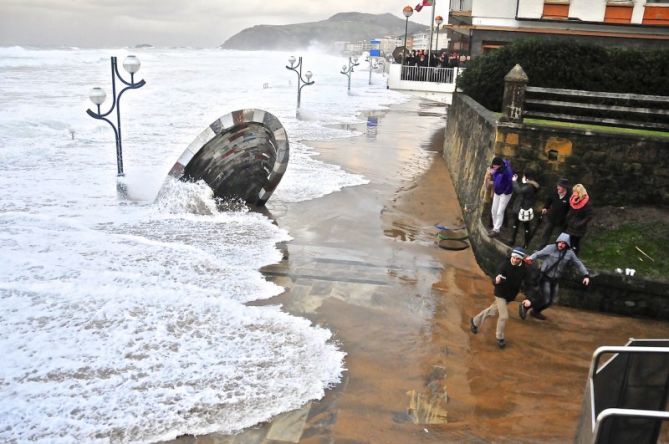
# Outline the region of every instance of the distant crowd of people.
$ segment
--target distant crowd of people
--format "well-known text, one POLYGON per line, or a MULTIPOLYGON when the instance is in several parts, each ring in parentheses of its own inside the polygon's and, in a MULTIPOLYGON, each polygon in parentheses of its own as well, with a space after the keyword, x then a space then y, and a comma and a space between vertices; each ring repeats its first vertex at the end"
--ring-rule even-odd
POLYGON ((460 64, 460 57, 454 53, 447 55, 445 51, 434 51, 430 52, 423 49, 419 50, 413 49, 404 59, 404 64, 408 66, 423 66, 425 67, 430 66, 433 68, 457 68, 460 64))
POLYGON ((455 80, 452 71, 446 71, 439 68, 453 68, 460 67, 464 62, 464 58, 454 53, 448 54, 444 51, 440 51, 428 52, 424 50, 412 50, 404 59, 403 64, 407 67, 413 69, 403 69, 401 75, 402 80, 451 83, 455 80), (436 68, 434 69, 423 69, 425 68, 436 68))
POLYGON ((528 314, 539 320, 546 320, 543 311, 557 301, 560 280, 568 266, 573 266, 582 277, 582 285, 587 286, 590 282, 589 272, 578 256, 581 240, 586 233, 588 224, 592 218, 592 203, 585 187, 581 183, 571 187, 568 179, 560 178, 548 195, 542 207, 535 213, 536 198, 540 187, 534 171, 525 170, 520 179, 513 171, 509 161, 500 157, 494 157, 485 175, 485 189, 492 194, 490 237, 499 237, 507 209, 511 201, 512 229, 508 244, 515 245, 519 230, 522 226, 524 236, 522 246, 514 246, 509 257, 500 262, 493 280, 494 290, 494 300, 492 304, 470 319, 470 330, 476 335, 487 317, 498 315, 496 337, 498 346, 503 349, 506 344, 504 330, 509 317, 507 305, 515 299, 523 286, 528 297, 519 304, 519 316, 524 320, 528 314), (543 222, 538 249, 530 255, 526 250, 543 222), (537 260, 542 262, 537 270, 531 270, 530 266, 537 260), (558 238, 552 243, 548 242, 556 233, 558 238))
POLYGON ((408 66, 421 67, 450 68, 459 67, 461 64, 461 58, 458 54, 453 52, 448 54, 444 51, 434 51, 430 52, 423 50, 412 50, 405 58, 403 64, 408 66))

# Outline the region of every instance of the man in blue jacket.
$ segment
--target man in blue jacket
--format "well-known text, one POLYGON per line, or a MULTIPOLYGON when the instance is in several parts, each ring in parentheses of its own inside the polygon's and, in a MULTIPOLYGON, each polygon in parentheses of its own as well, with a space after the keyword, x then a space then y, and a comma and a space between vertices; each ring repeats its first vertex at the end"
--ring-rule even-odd
POLYGON ((488 185, 493 187, 493 196, 491 212, 493 225, 491 230, 488 235, 492 237, 498 236, 502 226, 506 208, 511 198, 513 189, 512 182, 513 171, 508 160, 505 160, 500 157, 495 157, 492 161, 490 169, 488 173, 488 185))
POLYGON ((500 348, 504 348, 506 344, 504 332, 506 323, 509 317, 507 305, 515 299, 526 276, 527 268, 523 261, 526 255, 525 250, 520 247, 515 247, 512 251, 509 259, 505 258, 499 265, 497 269, 497 273, 493 280, 495 298, 493 303, 474 317, 470 319, 470 330, 476 335, 487 317, 499 314, 497 323, 496 332, 497 343, 500 348))
POLYGON ((533 302, 527 299, 521 302, 519 309, 520 318, 525 319, 527 312, 531 310, 530 314, 534 317, 541 320, 547 320, 542 311, 549 307, 557 300, 559 287, 559 280, 568 264, 574 265, 583 276, 582 284, 587 286, 590 281, 588 270, 570 247, 570 236, 565 233, 561 233, 558 237, 555 244, 551 244, 534 253, 524 260, 530 265, 535 259, 543 259, 540 269, 539 290, 539 296, 538 300, 533 302))

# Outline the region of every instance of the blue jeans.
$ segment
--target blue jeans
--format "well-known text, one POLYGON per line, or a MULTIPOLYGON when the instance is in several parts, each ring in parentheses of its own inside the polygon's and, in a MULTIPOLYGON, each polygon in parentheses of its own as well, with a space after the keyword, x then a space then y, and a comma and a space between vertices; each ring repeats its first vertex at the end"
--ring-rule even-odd
POLYGON ((554 279, 543 276, 540 281, 540 294, 538 299, 532 307, 535 312, 539 313, 552 305, 556 302, 558 297, 559 283, 558 279, 554 279))

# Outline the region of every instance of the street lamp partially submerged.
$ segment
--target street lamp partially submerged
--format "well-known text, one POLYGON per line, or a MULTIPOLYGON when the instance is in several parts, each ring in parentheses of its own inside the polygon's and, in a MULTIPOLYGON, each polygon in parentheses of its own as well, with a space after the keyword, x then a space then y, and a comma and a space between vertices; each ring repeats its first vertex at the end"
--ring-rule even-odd
MULTIPOLYGON (((138 58, 134 55, 130 55, 123 61, 123 67, 131 76, 130 82, 126 81, 119 73, 116 57, 111 56, 112 97, 113 101, 109 110, 105 112, 101 112, 100 107, 104 102, 106 98, 106 92, 101 87, 95 87, 90 90, 89 95, 90 100, 96 105, 98 111, 86 110, 88 115, 98 120, 102 120, 106 122, 112 127, 115 136, 117 163, 117 177, 124 177, 122 153, 122 139, 120 109, 120 100, 124 92, 130 89, 139 89, 147 83, 143 80, 136 82, 134 80, 134 75, 140 68, 141 64, 138 58), (117 93, 116 88, 116 78, 126 86, 117 93), (116 125, 106 117, 116 110, 116 125)), ((122 196, 125 197, 126 191, 123 184, 117 180, 117 189, 122 196)))
POLYGON ((359 63, 357 63, 358 58, 356 57, 352 57, 354 58, 349 57, 348 60, 348 65, 343 65, 340 73, 347 76, 348 78, 348 91, 350 91, 351 79, 351 73, 354 71, 354 67, 359 65, 359 63))
POLYGON ((302 56, 299 57, 297 65, 295 65, 296 59, 294 56, 290 56, 288 60, 290 65, 285 68, 296 72, 298 78, 297 101, 297 107, 299 111, 301 100, 301 89, 305 86, 314 84, 315 82, 310 80, 313 75, 310 70, 305 73, 306 81, 302 76, 302 56))

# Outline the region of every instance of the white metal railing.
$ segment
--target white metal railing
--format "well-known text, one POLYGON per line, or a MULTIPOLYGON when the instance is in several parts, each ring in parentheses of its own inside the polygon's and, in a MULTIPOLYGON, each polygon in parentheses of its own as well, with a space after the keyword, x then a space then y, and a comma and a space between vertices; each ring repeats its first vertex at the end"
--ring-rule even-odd
POLYGON ((664 411, 642 410, 629 409, 609 408, 603 411, 597 416, 593 432, 592 442, 594 443, 598 442, 599 433, 605 421, 615 418, 620 418, 625 417, 630 418, 655 419, 665 421, 669 421, 669 412, 664 411))
MULTIPOLYGON (((669 347, 635 346, 625 345, 627 346, 605 346, 597 348, 593 354, 587 382, 584 404, 585 408, 582 414, 583 428, 579 427, 575 443, 596 443, 604 421, 617 417, 654 418, 665 421, 669 420, 669 412, 613 408, 608 408, 597 414, 597 408, 595 400, 596 380, 598 375, 620 355, 629 354, 669 354, 669 347), (599 362, 604 354, 614 354, 607 362, 600 367, 599 362)), ((646 342, 666 343, 666 340, 642 340, 646 342)), ((627 344, 632 344, 635 340, 631 339, 627 344)))
POLYGON ((445 83, 451 84, 455 82, 455 68, 442 68, 428 67, 406 66, 402 66, 401 75, 401 80, 416 81, 426 82, 445 83))

